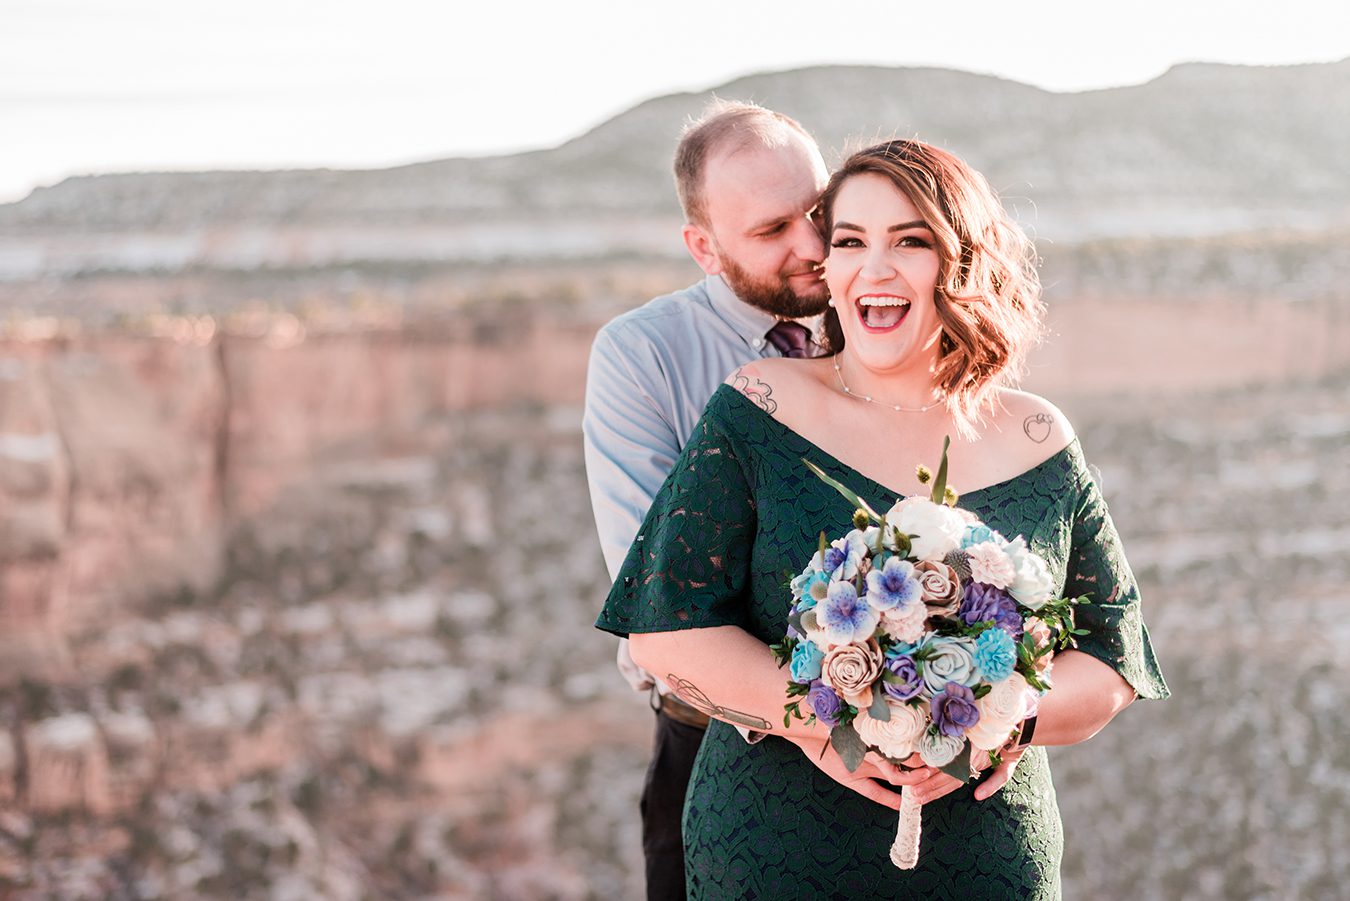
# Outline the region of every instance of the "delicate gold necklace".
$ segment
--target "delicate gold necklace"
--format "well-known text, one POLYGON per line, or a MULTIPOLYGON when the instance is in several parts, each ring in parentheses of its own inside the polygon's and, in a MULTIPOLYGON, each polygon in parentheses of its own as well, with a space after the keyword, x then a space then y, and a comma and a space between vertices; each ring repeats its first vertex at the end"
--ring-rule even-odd
POLYGON ((850 397, 889 408, 897 412, 916 413, 926 412, 942 404, 942 400, 938 400, 928 405, 916 408, 904 407, 900 405, 894 405, 875 400, 872 397, 853 393, 844 381, 837 357, 833 360, 833 367, 843 393, 850 397))

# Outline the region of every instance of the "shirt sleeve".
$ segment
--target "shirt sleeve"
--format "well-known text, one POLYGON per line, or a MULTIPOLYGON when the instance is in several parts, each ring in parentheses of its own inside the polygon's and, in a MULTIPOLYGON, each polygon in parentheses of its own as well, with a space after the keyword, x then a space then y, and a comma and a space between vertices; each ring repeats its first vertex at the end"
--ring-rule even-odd
POLYGON ((1126 680, 1140 698, 1163 699, 1170 694, 1153 651, 1148 630, 1143 620, 1138 586, 1127 560, 1118 534, 1096 481, 1084 471, 1082 487, 1075 512, 1065 591, 1067 597, 1088 596, 1089 602, 1075 607, 1075 627, 1087 630, 1087 634, 1078 636, 1078 648, 1112 667, 1126 680))
POLYGON ((621 567, 596 627, 620 635, 726 625, 747 626, 744 594, 747 589, 757 514, 741 452, 709 408, 662 486, 621 567))
POLYGON ((660 383, 655 365, 635 365, 633 340, 621 344, 608 327, 597 335, 589 359, 583 425, 585 465, 594 518, 609 576, 614 578, 653 499, 681 450, 672 418, 662 400, 670 391, 660 383))

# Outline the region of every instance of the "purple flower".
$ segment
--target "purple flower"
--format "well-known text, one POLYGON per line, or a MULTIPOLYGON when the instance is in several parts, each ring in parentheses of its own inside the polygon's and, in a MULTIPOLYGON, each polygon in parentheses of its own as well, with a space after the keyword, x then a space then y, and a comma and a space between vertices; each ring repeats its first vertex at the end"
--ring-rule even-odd
POLYGON ((931 719, 943 735, 959 738, 963 736, 966 730, 973 726, 979 721, 980 716, 972 690, 955 682, 948 682, 941 692, 933 696, 930 703, 931 719))
POLYGON ((980 582, 972 582, 966 586, 965 594, 959 609, 959 615, 966 624, 991 621, 1015 640, 1021 638, 1023 630, 1021 617, 1017 610, 1017 603, 1011 595, 1000 589, 980 582))
POLYGON ((894 610, 922 599, 922 589, 913 564, 896 556, 891 556, 881 570, 874 568, 866 576, 867 596, 870 603, 879 610, 894 610))
POLYGON ((902 701, 907 701, 918 695, 924 684, 913 658, 907 655, 888 657, 884 665, 882 686, 884 691, 889 697, 902 701))
POLYGON ((828 686, 822 680, 815 680, 811 684, 807 697, 808 704, 818 719, 826 725, 832 728, 838 724, 844 705, 842 699, 828 686))
POLYGON ((867 641, 873 634, 880 620, 880 613, 869 605, 865 597, 859 597, 851 582, 834 582, 829 587, 827 599, 817 607, 818 624, 824 629, 831 644, 839 645, 867 641))

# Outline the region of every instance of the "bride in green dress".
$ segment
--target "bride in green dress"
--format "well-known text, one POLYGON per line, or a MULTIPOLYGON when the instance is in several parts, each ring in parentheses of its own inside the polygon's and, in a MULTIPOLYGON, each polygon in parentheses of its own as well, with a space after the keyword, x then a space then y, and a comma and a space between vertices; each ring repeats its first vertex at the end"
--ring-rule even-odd
POLYGON ((686 872, 692 898, 1056 898, 1063 837, 1044 747, 1089 739, 1135 699, 1167 696, 1141 615, 1137 588, 1101 495, 1067 419, 1048 401, 1010 387, 1040 333, 1043 310, 1030 245, 980 175, 942 149, 915 141, 891 141, 856 153, 833 175, 820 206, 828 251, 823 273, 833 299, 823 327, 829 355, 807 360, 771 359, 747 364, 718 389, 646 518, 596 625, 630 639, 633 658, 714 719, 695 765, 685 809, 686 872), (784 575, 798 572, 816 547, 818 533, 843 534, 853 509, 801 463, 807 458, 881 510, 902 496, 927 493, 914 476, 916 463, 933 462, 950 434, 949 481, 961 494, 960 505, 1006 536, 1022 535, 1048 564, 1061 594, 1092 599, 1078 610, 1079 645, 1054 657, 1051 690, 1020 734, 1031 742, 1004 749, 1001 763, 965 785, 930 767, 903 771, 874 753, 852 774, 826 744, 825 726, 783 722, 786 677, 767 648, 784 635, 791 598, 784 575), (918 867, 896 870, 888 856, 902 784, 925 806, 918 867))

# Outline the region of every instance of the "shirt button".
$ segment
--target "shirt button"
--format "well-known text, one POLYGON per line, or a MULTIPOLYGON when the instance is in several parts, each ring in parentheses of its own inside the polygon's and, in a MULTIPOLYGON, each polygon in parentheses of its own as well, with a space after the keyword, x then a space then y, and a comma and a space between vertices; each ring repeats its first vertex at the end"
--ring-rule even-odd
POLYGON ((755 349, 762 349, 765 344, 765 340, 762 338, 758 338, 753 341, 753 345, 755 349))

